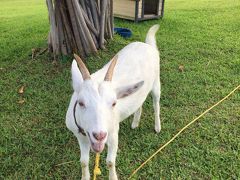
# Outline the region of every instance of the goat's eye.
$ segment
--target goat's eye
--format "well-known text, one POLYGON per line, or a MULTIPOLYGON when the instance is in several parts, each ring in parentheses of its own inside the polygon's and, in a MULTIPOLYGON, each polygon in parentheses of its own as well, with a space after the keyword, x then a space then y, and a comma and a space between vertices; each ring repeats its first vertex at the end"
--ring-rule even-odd
POLYGON ((85 104, 83 102, 79 102, 80 107, 85 107, 85 104))
POLYGON ((116 105, 116 101, 112 103, 112 107, 114 107, 116 105))

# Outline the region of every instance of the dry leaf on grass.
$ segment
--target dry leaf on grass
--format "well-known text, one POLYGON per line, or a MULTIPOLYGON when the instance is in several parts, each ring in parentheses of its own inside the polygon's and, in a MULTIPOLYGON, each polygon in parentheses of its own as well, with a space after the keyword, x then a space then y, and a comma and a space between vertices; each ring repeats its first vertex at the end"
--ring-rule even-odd
POLYGON ((179 71, 182 72, 184 71, 184 66, 182 65, 179 66, 179 71))
POLYGON ((46 51, 47 53, 48 48, 45 48, 41 50, 38 54, 39 55, 41 55, 45 53, 46 51))
POLYGON ((25 103, 25 99, 22 99, 18 101, 18 104, 21 104, 25 103))
POLYGON ((21 86, 18 91, 19 94, 23 94, 24 92, 24 90, 25 86, 21 86))
POLYGON ((53 60, 52 63, 54 66, 57 66, 58 62, 55 60, 53 60))
POLYGON ((32 59, 34 59, 35 55, 37 50, 34 48, 32 50, 32 59))

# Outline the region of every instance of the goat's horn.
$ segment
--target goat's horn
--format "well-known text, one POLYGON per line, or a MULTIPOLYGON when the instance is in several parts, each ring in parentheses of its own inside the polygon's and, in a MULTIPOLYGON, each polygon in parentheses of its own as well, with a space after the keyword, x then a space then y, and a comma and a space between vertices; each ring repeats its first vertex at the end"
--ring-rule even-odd
POLYGON ((104 81, 111 81, 112 79, 114 68, 116 64, 118 57, 118 55, 115 55, 112 60, 111 64, 110 64, 104 79, 104 81))
POLYGON ((80 57, 76 54, 74 54, 74 56, 77 62, 81 73, 83 78, 83 80, 91 79, 90 73, 89 72, 87 68, 80 57))

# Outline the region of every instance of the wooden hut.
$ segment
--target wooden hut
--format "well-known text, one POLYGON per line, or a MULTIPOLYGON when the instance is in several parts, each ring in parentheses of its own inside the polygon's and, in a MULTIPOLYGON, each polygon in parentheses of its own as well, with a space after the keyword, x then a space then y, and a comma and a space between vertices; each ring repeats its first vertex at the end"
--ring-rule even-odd
POLYGON ((125 19, 134 20, 135 22, 143 20, 152 19, 156 19, 162 17, 163 17, 164 11, 164 0, 113 0, 113 7, 114 17, 117 17, 125 19))

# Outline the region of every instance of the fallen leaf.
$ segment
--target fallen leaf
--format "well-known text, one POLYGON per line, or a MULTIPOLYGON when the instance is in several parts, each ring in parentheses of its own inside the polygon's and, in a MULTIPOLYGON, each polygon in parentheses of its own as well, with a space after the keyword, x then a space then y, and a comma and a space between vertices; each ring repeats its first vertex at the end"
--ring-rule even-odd
POLYGON ((58 64, 56 60, 53 60, 52 63, 55 67, 57 64, 58 64))
POLYGON ((18 101, 18 104, 21 104, 25 103, 25 99, 22 99, 18 101))
POLYGON ((46 51, 47 53, 48 48, 45 48, 41 50, 38 55, 41 55, 45 53, 46 51))
POLYGON ((207 64, 208 67, 209 65, 211 61, 210 60, 207 64))
POLYGON ((184 66, 182 65, 179 66, 179 71, 182 72, 184 71, 184 66))
POLYGON ((24 90, 25 86, 21 86, 19 90, 18 91, 19 94, 23 94, 24 92, 24 90))
POLYGON ((36 51, 37 50, 33 48, 32 51, 32 59, 34 59, 36 51))

